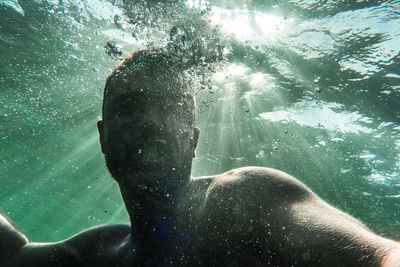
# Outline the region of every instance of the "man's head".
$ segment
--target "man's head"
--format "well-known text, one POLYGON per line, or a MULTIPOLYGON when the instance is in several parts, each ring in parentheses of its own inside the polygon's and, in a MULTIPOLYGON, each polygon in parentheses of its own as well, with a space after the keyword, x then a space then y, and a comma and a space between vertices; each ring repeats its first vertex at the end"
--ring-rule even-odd
POLYGON ((171 177, 171 187, 178 186, 187 182, 190 176, 191 162, 198 139, 198 129, 194 128, 194 93, 173 58, 159 50, 143 50, 134 53, 123 61, 108 78, 105 86, 102 112, 103 120, 98 122, 102 151, 105 155, 107 166, 111 174, 120 184, 128 187, 145 186, 155 186, 160 182, 157 178, 166 177, 171 177))

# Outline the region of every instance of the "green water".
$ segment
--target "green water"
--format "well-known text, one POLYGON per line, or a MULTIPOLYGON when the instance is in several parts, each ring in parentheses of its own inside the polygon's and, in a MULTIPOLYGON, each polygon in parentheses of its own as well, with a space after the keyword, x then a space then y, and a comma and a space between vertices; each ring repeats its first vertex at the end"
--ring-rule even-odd
POLYGON ((232 168, 249 165, 267 166, 282 170, 298 178, 329 203, 353 215, 375 231, 389 237, 400 240, 400 45, 400 1, 394 1, 184 1, 54 1, 2 0, 0 6, 0 209, 33 241, 56 241, 70 236, 88 227, 106 223, 129 222, 117 186, 107 172, 98 142, 96 123, 100 117, 103 86, 106 78, 119 61, 109 56, 103 48, 108 41, 116 41, 124 47, 124 55, 135 49, 164 46, 168 43, 170 29, 176 25, 183 25, 202 47, 210 73, 194 69, 192 83, 197 95, 197 124, 201 133, 192 175, 197 176, 221 173, 232 168), (223 61, 210 60, 222 52, 223 61))

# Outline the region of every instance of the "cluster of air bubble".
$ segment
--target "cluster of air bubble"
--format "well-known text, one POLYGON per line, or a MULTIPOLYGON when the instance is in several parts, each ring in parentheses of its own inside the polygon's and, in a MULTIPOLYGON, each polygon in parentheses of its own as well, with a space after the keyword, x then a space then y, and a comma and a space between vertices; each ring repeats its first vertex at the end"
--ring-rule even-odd
MULTIPOLYGON (((210 73, 216 69, 217 63, 223 61, 224 42, 218 29, 215 25, 210 25, 209 14, 211 10, 211 4, 207 1, 201 1, 203 4, 196 6, 189 6, 182 1, 163 1, 141 0, 135 1, 119 0, 115 0, 111 2, 124 10, 124 15, 116 14, 114 17, 114 23, 120 29, 128 33, 134 38, 145 48, 158 48, 163 49, 178 61, 184 65, 192 78, 192 85, 203 84, 202 80, 206 80, 210 73)), ((117 42, 111 41, 105 45, 106 52, 113 58, 120 59, 122 54, 123 49, 117 42)))

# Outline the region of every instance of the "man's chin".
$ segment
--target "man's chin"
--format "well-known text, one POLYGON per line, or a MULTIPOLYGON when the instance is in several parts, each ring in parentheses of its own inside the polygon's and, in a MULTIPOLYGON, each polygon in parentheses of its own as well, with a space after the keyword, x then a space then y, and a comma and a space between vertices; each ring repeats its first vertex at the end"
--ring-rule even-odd
POLYGON ((136 183, 148 182, 150 184, 154 183, 154 185, 161 183, 166 180, 175 179, 175 175, 174 171, 167 171, 160 167, 156 167, 152 168, 134 168, 130 169, 130 168, 121 169, 121 168, 114 170, 110 170, 111 175, 118 181, 127 181, 125 182, 131 181, 133 184, 136 183))
POLYGON ((106 164, 112 176, 117 180, 124 177, 136 177, 145 175, 148 176, 162 176, 167 175, 168 172, 164 165, 166 165, 164 160, 140 161, 123 161, 126 162, 122 164, 121 161, 111 159, 106 157, 106 164))

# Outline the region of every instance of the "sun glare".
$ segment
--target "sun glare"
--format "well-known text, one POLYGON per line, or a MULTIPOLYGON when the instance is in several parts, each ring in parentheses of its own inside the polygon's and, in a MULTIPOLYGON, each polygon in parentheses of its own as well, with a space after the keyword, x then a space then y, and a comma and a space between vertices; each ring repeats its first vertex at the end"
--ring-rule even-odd
POLYGON ((256 40, 267 36, 279 30, 284 18, 269 14, 264 14, 259 12, 240 9, 230 10, 224 9, 217 7, 213 7, 211 13, 211 22, 216 25, 220 25, 222 28, 222 30, 228 34, 232 34, 238 39, 242 41, 250 40, 256 40))

